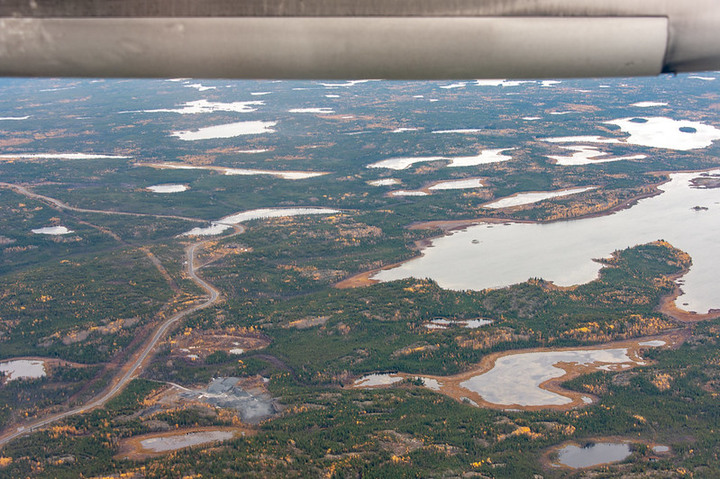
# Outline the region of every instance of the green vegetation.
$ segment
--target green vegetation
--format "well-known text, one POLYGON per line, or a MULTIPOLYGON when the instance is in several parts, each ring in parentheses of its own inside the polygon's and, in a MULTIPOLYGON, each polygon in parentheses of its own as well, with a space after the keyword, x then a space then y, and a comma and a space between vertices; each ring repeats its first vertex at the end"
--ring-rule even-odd
POLYGON ((142 251, 127 249, 108 255, 92 255, 61 260, 39 267, 0 277, 3 307, 1 337, 3 341, 0 357, 43 355, 87 363, 105 361, 132 341, 134 328, 154 319, 162 307, 170 298, 170 292, 165 280, 142 251))
MULTIPOLYGON (((129 156, 125 159, 0 159, 0 178, 78 208, 213 220, 252 208, 310 206, 339 208, 341 214, 252 221, 242 234, 210 239, 197 254, 198 274, 221 291, 222 302, 189 316, 160 344, 138 378, 102 408, 67 419, 17 439, 0 450, 0 477, 88 478, 124 473, 141 477, 463 477, 574 477, 583 475, 542 465, 553 445, 612 436, 636 441, 628 462, 602 467, 598 477, 719 477, 720 377, 720 320, 686 326, 658 312, 658 303, 676 287, 669 277, 688 269, 691 258, 664 242, 634 246, 606 259, 598 280, 570 289, 558 289, 540 278, 494 291, 450 291, 425 278, 349 289, 333 288, 340 279, 417 256, 420 243, 443 232, 406 228, 415 222, 478 218, 550 221, 604 213, 648 194, 672 172, 718 167, 718 145, 703 150, 654 152, 645 160, 559 168, 546 157, 559 149, 541 138, 576 135, 622 136, 601 122, 639 113, 626 106, 653 94, 676 99, 677 116, 712 123, 715 93, 702 82, 687 85, 681 94, 644 78, 585 95, 594 83, 580 79, 552 88, 525 84, 526 95, 507 95, 507 88, 442 90, 434 83, 373 83, 330 90, 342 96, 334 102, 317 83, 217 82, 199 97, 218 102, 263 100, 256 113, 216 112, 193 115, 138 112, 145 109, 171 109, 199 98, 197 90, 176 82, 0 79, 0 117, 29 115, 32 120, 0 122, 1 153, 80 152, 129 156), (679 348, 644 351, 649 364, 619 373, 601 372, 578 377, 563 386, 599 397, 599 403, 569 411, 498 411, 478 408, 429 391, 410 379, 386 389, 360 390, 350 387, 359 376, 375 372, 448 375, 470 369, 490 353, 528 348, 589 345, 656 334, 678 328, 687 339, 679 348), (260 391, 265 388, 285 406, 279 415, 253 427, 254 435, 151 459, 129 460, 119 457, 121 440, 147 433, 203 426, 238 426, 238 412, 172 396, 183 388, 202 388, 215 377, 238 377, 260 391), (405 170, 369 169, 368 164, 391 157, 476 155, 486 148, 516 148, 505 162, 450 169, 442 162, 419 163, 405 170), (170 132, 258 119, 277 121, 277 133, 192 142, 177 140, 170 132), (135 163, 169 162, 244 168, 327 172, 326 176, 296 181, 267 176, 226 175, 202 169, 153 169, 135 163), (482 209, 486 201, 520 192, 549 190, 594 185, 596 190, 508 211, 482 209), (395 197, 386 194, 393 189, 420 189, 440 180, 483 177, 484 188, 437 192, 429 196, 395 197), (477 328, 429 329, 431 320, 488 319, 493 323, 477 328), (321 104, 336 109, 333 115, 296 115, 287 109, 321 104), (178 194, 151 194, 148 185, 182 183, 190 189, 178 194), (370 186, 369 180, 397 178, 397 187, 370 186), (445 129, 475 129, 473 134, 431 134, 445 129), (670 453, 655 457, 651 444, 669 445, 670 453), (525 114, 543 117, 539 122, 520 122, 525 114), (256 97, 249 93, 273 89, 272 95, 256 97), (573 111, 572 115, 549 117, 552 111, 573 111), (418 128, 398 134, 396 128, 418 128)), ((37 356, 80 363, 52 367, 45 379, 0 382, 0 428, 5 429, 86 402, 110 383, 130 355, 163 319, 195 304, 206 294, 187 274, 185 248, 199 239, 177 236, 201 223, 181 219, 76 212, 2 188, 0 192, 0 359, 37 356), (57 236, 32 234, 31 229, 57 225, 69 227, 73 234, 57 236)), ((604 144, 614 154, 647 154, 646 147, 604 144)))
MULTIPOLYGON (((720 320, 696 326, 692 339, 676 350, 648 350, 654 364, 619 374, 597 373, 572 380, 564 386, 601 395, 599 405, 567 412, 501 412, 470 407, 408 384, 389 390, 356 390, 298 387, 287 373, 273 376, 274 390, 290 408, 281 418, 265 423, 256 437, 235 440, 215 449, 212 454, 192 450, 143 464, 150 478, 201 473, 217 477, 283 475, 291 478, 323 475, 381 477, 441 476, 476 471, 492 477, 563 477, 565 472, 543 469, 538 462, 549 447, 569 439, 582 442, 593 438, 616 436, 639 441, 629 463, 604 468, 607 476, 648 473, 682 475, 681 470, 693 471, 705 478, 719 474, 717 457, 720 416, 716 399, 720 360, 717 349, 720 339, 720 320), (671 453, 651 462, 654 453, 642 444, 669 445, 671 453), (669 388, 657 380, 668 375, 669 388)), ((81 470, 99 474, 138 470, 139 463, 111 460, 113 439, 147 430, 126 416, 139 408, 139 400, 158 384, 137 381, 111 407, 66 422, 78 431, 100 429, 91 435, 66 432, 54 437, 51 431, 17 441, 2 452, 15 461, 1 473, 13 478, 28 472, 28 462, 22 457, 33 457, 37 477, 70 477, 81 470), (51 465, 51 458, 68 454, 80 458, 84 449, 91 446, 99 448, 93 459, 84 456, 83 464, 51 465), (107 432, 111 434, 110 442, 101 440, 107 432)), ((184 424, 208 424, 208 420, 185 418, 184 424)), ((183 421, 181 416, 166 416, 162 419, 183 421)))

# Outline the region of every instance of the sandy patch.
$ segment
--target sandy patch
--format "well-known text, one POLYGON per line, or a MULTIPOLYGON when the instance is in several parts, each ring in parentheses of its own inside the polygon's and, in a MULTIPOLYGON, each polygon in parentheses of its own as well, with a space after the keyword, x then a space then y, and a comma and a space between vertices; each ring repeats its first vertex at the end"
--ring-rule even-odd
POLYGON ((308 329, 317 326, 321 326, 327 323, 329 316, 323 316, 319 317, 306 318, 298 320, 292 321, 283 326, 283 328, 308 329))
POLYGON ((204 446, 240 437, 252 436, 257 432, 251 428, 233 427, 200 427, 188 429, 176 430, 166 432, 141 435, 122 439, 116 457, 138 460, 160 456, 177 450, 195 446, 204 446))
POLYGON ((393 374, 370 374, 358 379, 354 382, 353 387, 360 388, 370 387, 387 386, 403 381, 404 377, 393 374))
POLYGON ((209 355, 217 351, 225 351, 231 354, 244 354, 245 352, 263 349, 270 344, 270 340, 266 337, 262 335, 253 333, 244 334, 217 332, 210 332, 206 333, 196 333, 194 332, 189 335, 179 335, 173 338, 170 342, 171 349, 170 352, 171 357, 182 357, 188 354, 194 354, 197 358, 204 359, 209 355))

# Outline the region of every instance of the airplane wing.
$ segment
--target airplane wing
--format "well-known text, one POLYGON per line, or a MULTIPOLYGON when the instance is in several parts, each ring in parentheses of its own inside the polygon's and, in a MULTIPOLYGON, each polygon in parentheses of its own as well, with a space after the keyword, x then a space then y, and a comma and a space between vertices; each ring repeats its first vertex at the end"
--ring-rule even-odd
POLYGON ((443 79, 627 76, 720 69, 720 1, 711 0, 262 0, 1 0, 0 5, 0 76, 176 77, 235 78, 326 78, 443 79))

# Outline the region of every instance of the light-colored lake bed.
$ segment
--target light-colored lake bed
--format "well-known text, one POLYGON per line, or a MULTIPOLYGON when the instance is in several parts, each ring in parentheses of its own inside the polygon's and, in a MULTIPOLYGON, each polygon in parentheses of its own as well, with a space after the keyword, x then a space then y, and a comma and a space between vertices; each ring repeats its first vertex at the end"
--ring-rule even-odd
POLYGON ((631 455, 630 444, 623 443, 599 442, 597 443, 591 443, 581 446, 574 444, 569 444, 561 448, 557 452, 557 464, 575 469, 586 468, 595 466, 623 461, 631 455))
POLYGON ((560 378, 567 374, 567 370, 557 365, 562 364, 570 364, 591 369, 595 366, 611 366, 635 364, 636 360, 630 356, 627 348, 603 349, 548 351, 511 354, 499 357, 489 371, 469 378, 459 383, 460 387, 479 396, 486 402, 501 406, 543 407, 568 405, 575 401, 571 397, 543 388, 542 385, 548 381, 560 378))
POLYGON ((206 446, 236 438, 251 436, 256 433, 256 429, 239 427, 196 427, 189 429, 146 434, 121 439, 116 457, 123 459, 133 459, 140 460, 159 456, 190 447, 206 446))
POLYGON ((481 206, 485 208, 497 209, 515 207, 524 205, 537 203, 549 199, 569 196, 589 191, 596 189, 596 187, 583 187, 579 188, 573 188, 555 191, 537 192, 518 193, 508 197, 499 199, 481 206))
POLYGON ((401 183, 400 180, 392 178, 385 178, 387 179, 371 180, 366 183, 372 186, 391 186, 396 185, 401 183))
POLYGON ((323 215, 340 213, 340 210, 325 208, 319 208, 311 207, 309 208, 264 208, 246 211, 227 216, 219 220, 212 223, 207 227, 196 227, 189 231, 182 234, 182 236, 209 236, 221 234, 235 225, 252 220, 307 215, 323 215))
POLYGON ((358 379, 354 383, 354 387, 360 387, 358 388, 369 387, 388 386, 402 381, 404 377, 392 374, 370 374, 358 379))
POLYGON ((578 376, 602 370, 611 372, 620 371, 648 364, 640 355, 648 347, 675 346, 684 341, 684 335, 675 333, 662 336, 663 340, 652 339, 641 342, 634 340, 589 347, 558 349, 539 349, 494 353, 484 358, 474 369, 452 376, 417 375, 404 373, 369 374, 355 381, 354 387, 391 387, 405 379, 412 381, 420 379, 425 387, 463 402, 468 402, 476 406, 505 410, 538 410, 547 409, 566 410, 591 404, 595 401, 589 395, 561 388, 562 383, 578 376))
POLYGON ((24 379, 34 379, 46 376, 45 364, 44 361, 36 360, 26 360, 15 360, 0 362, 0 370, 6 377, 7 381, 10 381, 24 379))

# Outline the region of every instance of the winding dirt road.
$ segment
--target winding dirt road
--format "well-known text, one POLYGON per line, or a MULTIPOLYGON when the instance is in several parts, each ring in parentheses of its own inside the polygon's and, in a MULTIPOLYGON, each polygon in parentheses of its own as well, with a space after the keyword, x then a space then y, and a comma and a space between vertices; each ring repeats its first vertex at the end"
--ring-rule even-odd
MULTIPOLYGON (((220 298, 220 292, 212 285, 197 275, 197 270, 202 268, 195 265, 196 250, 211 241, 217 241, 218 237, 211 240, 199 241, 188 246, 185 250, 187 265, 187 273, 191 280, 207 292, 209 296, 201 303, 176 313, 158 326, 153 334, 127 364, 120 368, 110 387, 88 402, 81 406, 18 426, 13 430, 0 435, 0 448, 16 438, 47 426, 68 417, 86 412, 95 408, 102 406, 126 387, 130 381, 139 375, 145 362, 152 354, 157 345, 174 325, 187 316, 215 304, 220 298)), ((151 216, 163 218, 173 218, 199 222, 203 220, 178 217, 135 213, 126 213, 96 210, 90 210, 72 207, 58 200, 33 193, 24 187, 0 182, 0 187, 8 187, 26 196, 48 202, 60 209, 68 209, 74 211, 104 214, 117 214, 137 216, 151 216)), ((227 237, 239 234, 245 231, 242 226, 235 226, 235 231, 227 237)))
POLYGON ((57 199, 35 193, 20 185, 8 183, 0 182, 0 187, 8 188, 29 198, 47 203, 57 208, 78 212, 126 216, 162 218, 165 219, 175 219, 199 223, 208 223, 208 220, 171 215, 163 215, 144 213, 126 212, 107 210, 99 210, 74 207, 57 199))

